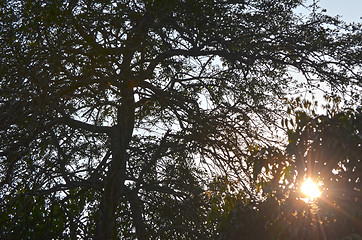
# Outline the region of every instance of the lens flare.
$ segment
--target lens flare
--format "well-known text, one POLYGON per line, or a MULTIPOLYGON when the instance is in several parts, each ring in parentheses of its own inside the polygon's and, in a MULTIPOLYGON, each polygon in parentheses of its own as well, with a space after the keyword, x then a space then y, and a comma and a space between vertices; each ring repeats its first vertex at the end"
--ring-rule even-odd
POLYGON ((321 193, 316 183, 313 182, 311 178, 309 178, 305 180, 302 185, 301 188, 302 193, 304 193, 308 198, 314 200, 312 199, 318 198, 321 194, 321 193))

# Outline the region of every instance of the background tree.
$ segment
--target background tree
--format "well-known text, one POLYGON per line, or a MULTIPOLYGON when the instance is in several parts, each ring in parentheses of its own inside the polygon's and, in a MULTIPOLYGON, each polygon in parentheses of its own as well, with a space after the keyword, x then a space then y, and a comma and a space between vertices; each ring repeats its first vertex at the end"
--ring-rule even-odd
MULTIPOLYGON (((288 135, 289 143, 285 149, 271 148, 261 148, 254 162, 259 162, 264 170, 259 176, 262 184, 264 200, 256 203, 238 204, 231 210, 223 230, 224 239, 360 239, 362 226, 361 183, 359 178, 361 171, 361 138, 360 133, 362 129, 361 120, 361 109, 346 109, 342 110, 337 107, 329 108, 327 114, 310 114, 311 106, 310 102, 293 101, 292 108, 299 106, 306 111, 296 110, 295 119, 291 120, 288 129, 288 135), (322 183, 320 189, 322 193, 320 197, 309 202, 301 190, 301 184, 306 178, 311 178, 316 182, 322 183), (246 231, 254 227, 255 231, 246 231)), ((329 102, 333 102, 332 98, 328 98, 329 102)))
MULTIPOLYGON (((302 233, 305 239, 339 239, 346 235, 353 233, 357 234, 361 237, 362 222, 361 185, 360 175, 362 171, 361 164, 362 149, 361 147, 362 139, 360 133, 362 129, 361 113, 361 109, 340 111, 336 109, 326 115, 310 116, 303 112, 297 112, 295 129, 289 131, 289 139, 288 152, 293 158, 293 168, 297 173, 297 180, 295 183, 298 187, 298 179, 310 177, 323 184, 321 187, 322 195, 310 208, 299 204, 302 208, 298 209, 305 218, 311 218, 312 226, 307 225, 307 220, 304 220, 304 225, 299 225, 298 234, 302 233), (306 229, 310 231, 307 233, 303 233, 306 229)), ((293 197, 297 195, 293 193, 293 197)))
POLYGON ((248 203, 256 201, 261 166, 253 155, 258 153, 257 145, 271 143, 272 133, 284 111, 283 97, 297 86, 290 72, 292 68, 303 73, 310 89, 323 80, 338 90, 360 85, 361 78, 359 74, 361 38, 360 24, 347 26, 335 19, 316 12, 304 19, 292 12, 302 2, 297 0, 279 1, 262 0, 252 1, 173 0, 169 1, 111 0, 105 1, 11 1, 0 3, 1 78, 0 87, 1 97, 0 160, 1 182, 0 228, 3 239, 16 236, 44 238, 145 239, 211 238, 217 236, 225 216, 238 199, 248 203), (222 206, 222 214, 216 217, 212 215, 216 206, 222 206), (222 193, 236 192, 235 201, 222 193), (238 188, 231 190, 231 183, 238 188))

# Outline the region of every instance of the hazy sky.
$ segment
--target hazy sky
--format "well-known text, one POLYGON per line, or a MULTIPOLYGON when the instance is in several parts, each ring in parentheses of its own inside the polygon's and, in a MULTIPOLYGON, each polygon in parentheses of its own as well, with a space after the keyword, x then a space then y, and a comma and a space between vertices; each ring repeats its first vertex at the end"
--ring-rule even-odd
MULTIPOLYGON (((323 8, 327 10, 327 14, 333 16, 337 15, 341 15, 343 20, 349 22, 362 22, 362 0, 320 0, 319 5, 323 8)), ((310 0, 306 1, 309 2, 313 2, 310 0)))

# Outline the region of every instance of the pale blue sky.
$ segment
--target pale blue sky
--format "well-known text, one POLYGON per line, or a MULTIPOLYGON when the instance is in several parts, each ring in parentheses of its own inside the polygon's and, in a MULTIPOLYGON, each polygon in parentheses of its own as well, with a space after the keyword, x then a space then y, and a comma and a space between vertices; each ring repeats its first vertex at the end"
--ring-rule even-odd
MULTIPOLYGON (((337 15, 341 15, 343 20, 347 22, 362 22, 362 19, 360 19, 362 16, 362 0, 320 0, 319 5, 323 8, 327 10, 327 14, 333 16, 337 15)), ((306 1, 309 2, 313 2, 310 0, 306 1)))
MULTIPOLYGON (((322 8, 327 10, 326 14, 332 16, 340 15, 343 20, 349 23, 354 22, 362 23, 362 0, 319 0, 318 5, 322 8)), ((326 104, 323 98, 324 94, 320 91, 313 91, 314 96, 316 100, 320 103, 326 104)), ((310 5, 314 0, 305 0, 305 5, 310 5)), ((307 14, 301 7, 296 10, 305 14, 307 14)), ((300 74, 295 74, 296 78, 304 79, 300 74)), ((310 100, 312 95, 306 94, 306 98, 310 100)), ((318 111, 322 111, 319 113, 323 113, 322 108, 318 108, 318 111)), ((329 89, 324 85, 323 89, 329 89)))

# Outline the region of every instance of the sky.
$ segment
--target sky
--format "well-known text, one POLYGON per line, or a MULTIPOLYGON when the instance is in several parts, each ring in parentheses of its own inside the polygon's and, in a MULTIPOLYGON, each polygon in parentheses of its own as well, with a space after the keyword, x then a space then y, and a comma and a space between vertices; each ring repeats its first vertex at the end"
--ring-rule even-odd
MULTIPOLYGON (((357 22, 362 24, 362 0, 319 0, 318 4, 322 9, 326 9, 327 11, 325 14, 332 16, 340 15, 342 20, 348 23, 357 22)), ((316 101, 317 99, 319 103, 325 103, 323 97, 324 94, 320 91, 314 91, 313 93, 316 101)), ((300 12, 305 15, 307 12, 301 8, 297 8, 296 12, 300 12)), ((313 0, 305 0, 304 3, 307 6, 313 3, 313 0)), ((296 78, 304 79, 301 75, 295 73, 296 78)), ((309 98, 310 96, 305 97, 310 100, 309 98)), ((321 108, 318 110, 322 110, 321 108)), ((328 89, 327 87, 324 88, 328 89)))
MULTIPOLYGON (((343 20, 347 22, 357 22, 362 23, 362 0, 320 0, 319 5, 323 8, 327 10, 326 14, 333 16, 337 15, 341 15, 343 20)), ((307 0, 307 3, 312 3, 313 1, 311 0, 307 0)))

